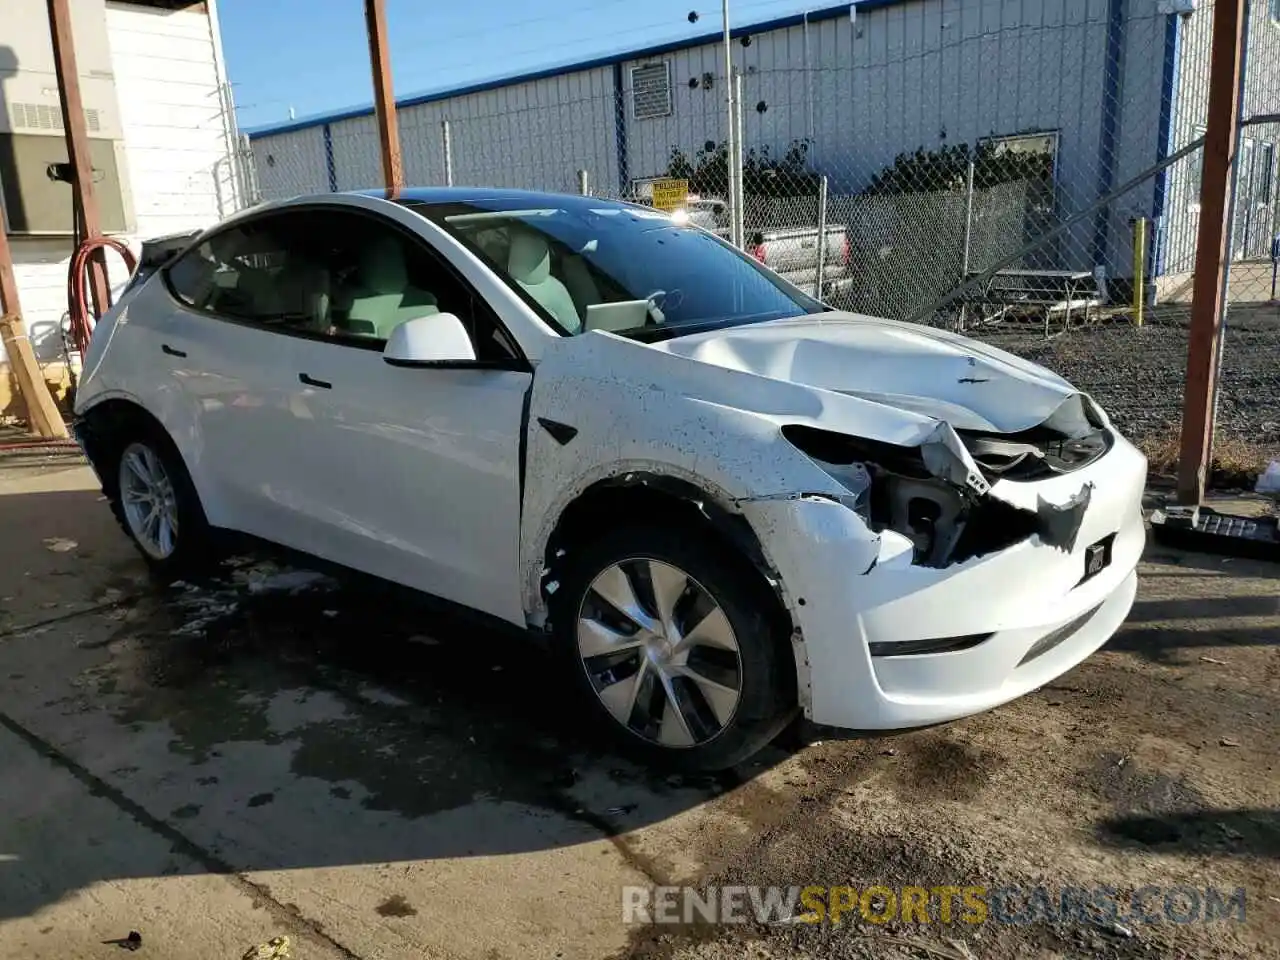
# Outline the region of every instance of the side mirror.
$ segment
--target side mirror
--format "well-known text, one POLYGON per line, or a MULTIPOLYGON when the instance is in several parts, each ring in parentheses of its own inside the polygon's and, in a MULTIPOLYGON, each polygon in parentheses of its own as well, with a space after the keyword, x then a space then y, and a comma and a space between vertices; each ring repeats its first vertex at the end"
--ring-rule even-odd
POLYGON ((394 328, 383 351, 383 360, 392 366, 413 367, 429 367, 476 361, 475 347, 463 323, 455 314, 441 312, 405 321, 394 328))

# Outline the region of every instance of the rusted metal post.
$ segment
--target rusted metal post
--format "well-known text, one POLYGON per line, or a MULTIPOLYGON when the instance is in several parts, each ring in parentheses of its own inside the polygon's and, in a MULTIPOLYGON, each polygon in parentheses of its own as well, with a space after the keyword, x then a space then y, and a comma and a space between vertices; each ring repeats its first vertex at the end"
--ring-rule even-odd
POLYGON ((42 438, 63 438, 67 436, 67 429, 36 362, 22 319, 10 249, 4 223, 4 210, 0 205, 0 335, 18 391, 21 395, 30 429, 42 438))
POLYGON ((1217 0, 1214 8, 1213 31, 1200 210, 1185 386, 1177 492, 1179 503, 1198 506, 1203 497, 1212 451, 1212 418, 1230 236, 1229 225, 1232 206, 1231 173, 1234 164, 1239 121, 1245 0, 1217 0))
POLYGON ((404 186, 402 161, 391 73, 384 0, 365 0, 365 11, 373 79, 375 116, 378 124, 385 186, 394 193, 400 191, 404 186))
MULTIPOLYGON (((101 236, 101 225, 94 187, 85 113, 81 97, 68 0, 47 0, 52 44, 67 150, 72 172, 73 198, 79 211, 85 240, 101 236)), ((90 259, 90 289, 96 314, 100 316, 109 308, 109 288, 104 253, 98 250, 90 259)))

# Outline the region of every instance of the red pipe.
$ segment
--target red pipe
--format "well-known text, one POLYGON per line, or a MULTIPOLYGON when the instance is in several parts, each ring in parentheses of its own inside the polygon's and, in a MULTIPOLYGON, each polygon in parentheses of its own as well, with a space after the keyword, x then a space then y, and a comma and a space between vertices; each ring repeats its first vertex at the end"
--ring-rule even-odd
MULTIPOLYGON (((93 328, 102 315, 93 313, 86 285, 86 275, 91 256, 100 249, 109 248, 115 251, 123 260, 130 274, 137 268, 136 258, 125 244, 113 238, 102 236, 87 239, 80 244, 72 258, 69 272, 68 299, 72 338, 82 359, 86 356, 93 328)), ((103 308, 104 312, 110 305, 109 301, 103 308)))

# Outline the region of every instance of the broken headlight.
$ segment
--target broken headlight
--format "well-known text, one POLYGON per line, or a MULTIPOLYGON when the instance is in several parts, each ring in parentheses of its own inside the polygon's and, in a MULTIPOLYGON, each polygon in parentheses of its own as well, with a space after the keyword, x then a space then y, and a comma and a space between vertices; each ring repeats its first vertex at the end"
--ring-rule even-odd
POLYGON ((915 563, 932 566, 944 566, 952 556, 966 525, 970 501, 964 490, 930 475, 919 450, 842 435, 805 426, 790 425, 783 428, 783 436, 850 492, 847 498, 837 498, 860 515, 874 531, 891 530, 909 539, 913 546, 915 563))
MULTIPOLYGON (((1040 499, 1036 510, 1023 509, 993 495, 981 477, 965 476, 963 480, 934 473, 925 461, 925 447, 906 447, 844 435, 807 426, 789 425, 782 428, 783 436, 848 490, 852 499, 849 503, 876 532, 891 530, 911 541, 916 565, 942 567, 1002 550, 1036 535, 1045 545, 1067 551, 1072 549, 1091 496, 1092 484, 1087 484, 1065 504, 1052 504, 1040 499)), ((934 463, 934 470, 947 465, 934 463)))

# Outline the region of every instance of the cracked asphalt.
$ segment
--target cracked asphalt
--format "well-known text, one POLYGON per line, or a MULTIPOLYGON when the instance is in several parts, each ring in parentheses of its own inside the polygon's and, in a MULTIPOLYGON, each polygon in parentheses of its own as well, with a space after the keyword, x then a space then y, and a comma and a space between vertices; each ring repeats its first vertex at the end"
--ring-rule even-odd
POLYGON ((274 936, 289 936, 294 958, 763 958, 1268 957, 1280 939, 1280 773, 1276 772, 1280 671, 1280 566, 1149 548, 1136 607, 1125 629, 1099 654, 1049 687, 1002 709, 945 727, 877 739, 786 740, 743 768, 713 777, 676 776, 635 767, 582 727, 550 662, 533 648, 384 587, 322 578, 243 557, 212 582, 157 588, 113 523, 90 472, 74 458, 31 455, 0 461, 0 957, 116 957, 136 931, 140 956, 236 958, 274 936), (1026 923, 641 925, 622 923, 623 885, 679 884, 1084 886, 1246 888, 1245 921, 1086 925, 1045 919, 1026 923))

